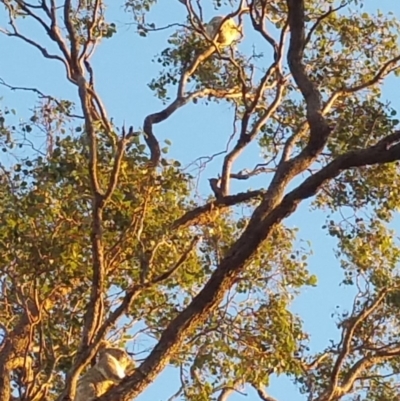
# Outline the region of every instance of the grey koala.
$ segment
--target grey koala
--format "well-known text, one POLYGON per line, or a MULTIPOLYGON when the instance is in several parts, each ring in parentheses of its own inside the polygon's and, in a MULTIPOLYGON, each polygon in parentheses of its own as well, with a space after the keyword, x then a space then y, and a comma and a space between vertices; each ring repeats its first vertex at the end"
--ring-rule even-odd
POLYGON ((98 362, 91 368, 79 379, 77 387, 74 401, 90 401, 100 396, 109 390, 113 386, 121 381, 127 373, 134 369, 135 366, 133 361, 126 352, 126 351, 120 348, 107 347, 101 349, 99 352, 98 362))

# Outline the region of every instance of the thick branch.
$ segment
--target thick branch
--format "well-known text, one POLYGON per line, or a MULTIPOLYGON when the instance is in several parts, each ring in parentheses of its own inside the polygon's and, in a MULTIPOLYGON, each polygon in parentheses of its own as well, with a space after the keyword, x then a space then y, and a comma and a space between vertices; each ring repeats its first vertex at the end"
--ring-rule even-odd
MULTIPOLYGON (((171 355, 175 352, 179 352, 179 347, 188 332, 203 322, 222 300, 226 292, 234 283, 236 278, 247 264, 251 262, 255 252, 263 241, 267 238, 274 226, 279 223, 296 209, 300 201, 314 195, 325 182, 339 174, 345 169, 372 164, 389 162, 400 159, 400 144, 393 145, 400 137, 400 132, 397 132, 369 149, 350 152, 339 157, 313 176, 307 179, 298 187, 285 196, 282 201, 261 220, 257 219, 257 212, 254 216, 240 238, 235 242, 203 288, 184 311, 172 320, 161 336, 160 340, 148 357, 133 374, 127 377, 116 387, 98 399, 102 401, 110 401, 116 399, 123 401, 134 398, 146 388, 168 363, 171 355)), ((270 201, 265 199, 258 208, 266 207, 262 203, 270 201)))
POLYGON ((64 22, 68 32, 70 44, 70 65, 73 75, 75 79, 81 75, 82 71, 78 58, 79 54, 79 49, 78 51, 79 45, 78 40, 76 36, 75 28, 73 26, 71 19, 71 0, 65 0, 64 7, 64 22))
POLYGON ((288 56, 288 63, 293 77, 303 96, 306 103, 307 114, 307 118, 310 128, 310 137, 309 142, 301 154, 301 158, 313 158, 322 150, 331 131, 322 114, 322 102, 320 94, 317 88, 308 76, 302 61, 305 44, 305 19, 304 0, 287 0, 289 12, 289 23, 291 32, 288 56))
MULTIPOLYGON (((23 367, 25 370, 25 375, 30 375, 26 377, 28 383, 32 381, 33 377, 33 373, 31 367, 31 359, 28 354, 32 346, 31 340, 32 328, 39 321, 41 316, 40 305, 27 297, 24 300, 24 311, 21 316, 14 329, 6 335, 0 350, 0 401, 9 401, 12 389, 10 379, 10 373, 15 369, 23 367)), ((48 307, 52 304, 53 299, 49 298, 43 303, 48 307)))
POLYGON ((367 369, 372 366, 394 358, 398 358, 400 351, 400 346, 392 348, 388 350, 379 351, 370 356, 363 357, 353 365, 351 369, 347 372, 343 379, 343 385, 336 389, 335 395, 337 394, 340 396, 347 394, 351 391, 355 381, 359 378, 361 373, 367 369))
MULTIPOLYGON (((306 114, 307 120, 310 130, 310 135, 308 143, 299 155, 290 160, 282 159, 268 189, 266 197, 267 201, 262 203, 254 215, 255 219, 262 219, 282 198, 284 191, 290 180, 308 168, 322 151, 328 139, 331 129, 323 116, 322 103, 320 94, 317 88, 307 75, 303 61, 303 55, 305 43, 305 19, 304 0, 287 0, 287 4, 289 12, 289 24, 291 32, 287 59, 292 75, 302 94, 305 100, 307 113, 306 114)), ((286 147, 284 154, 289 150, 286 147)))
POLYGON ((318 115, 322 107, 321 102, 321 97, 315 86, 307 75, 302 61, 305 41, 305 19, 304 0, 287 0, 287 4, 289 12, 289 24, 291 32, 289 49, 288 54, 288 62, 292 75, 302 94, 307 104, 307 117, 314 121, 319 117, 318 115))

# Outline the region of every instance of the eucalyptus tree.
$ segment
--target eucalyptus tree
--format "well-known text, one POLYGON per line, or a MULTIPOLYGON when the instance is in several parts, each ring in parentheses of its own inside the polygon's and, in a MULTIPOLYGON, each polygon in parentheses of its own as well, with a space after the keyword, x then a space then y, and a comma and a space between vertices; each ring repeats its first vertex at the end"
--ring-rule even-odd
POLYGON ((24 87, 1 78, 2 87, 22 94, 28 91, 39 96, 28 118, 16 121, 15 111, 3 105, 0 114, 0 138, 2 150, 0 203, 1 295, 0 401, 16 398, 32 401, 73 399, 80 374, 93 362, 104 338, 123 345, 131 341, 141 344, 142 355, 136 355, 138 368, 98 400, 135 400, 167 365, 176 367, 182 384, 174 397, 193 401, 216 399, 223 401, 244 388, 253 387, 261 400, 271 400, 267 388, 272 374, 289 376, 308 400, 323 401, 345 399, 392 400, 399 397, 398 383, 400 346, 398 244, 389 226, 398 208, 399 188, 400 133, 395 109, 382 96, 382 86, 389 74, 393 83, 400 68, 399 23, 392 14, 365 12, 362 1, 307 0, 231 0, 228 7, 214 0, 215 14, 224 15, 219 30, 231 19, 240 27, 235 42, 226 47, 221 35, 212 37, 204 15, 209 3, 200 0, 175 2, 187 16, 182 21, 172 19, 166 28, 153 21, 152 12, 160 5, 154 0, 128 0, 119 4, 145 41, 158 30, 170 29, 169 44, 156 55, 160 73, 148 83, 160 103, 160 112, 149 110, 140 129, 114 123, 99 92, 92 57, 100 42, 117 40, 118 22, 109 20, 105 0, 58 1, 1 0, 4 25, 1 32, 11 44, 18 40, 35 49, 46 63, 58 63, 63 67, 65 84, 75 88, 77 100, 56 97, 38 87, 24 87), (301 201, 311 198, 313 207, 327 212, 326 231, 337 240, 339 262, 344 270, 344 283, 358 289, 351 312, 337 319, 341 337, 313 355, 308 348, 309 334, 303 329, 301 318, 290 311, 290 304, 305 286, 317 286, 317 278, 307 270, 307 252, 295 245, 297 231, 285 225, 285 219, 295 213, 301 201), (227 136, 227 152, 210 155, 209 160, 220 160, 219 175, 209 180, 212 195, 200 201, 193 196, 197 175, 188 173, 181 161, 169 158, 157 135, 157 127, 190 103, 217 108, 226 103, 232 109, 234 131, 227 136), (262 158, 259 164, 237 171, 235 165, 249 146, 257 146, 262 158), (230 189, 234 180, 250 182, 256 177, 264 177, 259 188, 236 193, 230 189), (36 134, 45 133, 47 148, 42 152, 31 138, 36 134), (340 210, 352 211, 349 218, 341 219, 340 210), (34 37, 33 25, 45 35, 34 37))

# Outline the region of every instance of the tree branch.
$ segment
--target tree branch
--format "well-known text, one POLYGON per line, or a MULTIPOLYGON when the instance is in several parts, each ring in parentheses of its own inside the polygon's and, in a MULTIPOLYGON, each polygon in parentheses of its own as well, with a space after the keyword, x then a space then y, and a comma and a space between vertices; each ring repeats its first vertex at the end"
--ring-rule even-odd
POLYGON ((224 209, 235 205, 244 202, 255 200, 262 197, 266 192, 262 190, 256 190, 254 191, 250 191, 224 197, 206 204, 202 206, 198 207, 187 212, 181 217, 174 221, 171 227, 172 230, 175 230, 179 228, 187 227, 194 224, 200 224, 202 219, 209 213, 215 210, 220 209, 224 209))
POLYGON ((364 307, 362 311, 356 316, 350 318, 350 325, 344 327, 344 336, 341 343, 340 347, 341 349, 332 370, 330 384, 332 393, 336 391, 335 390, 338 386, 341 368, 345 359, 349 354, 351 342, 353 338, 355 331, 359 325, 373 313, 385 298, 388 292, 387 290, 383 290, 370 306, 364 307))
POLYGON ((63 106, 61 102, 52 96, 51 95, 47 95, 42 92, 38 89, 33 87, 26 87, 14 86, 7 83, 1 78, 0 79, 0 85, 4 86, 12 91, 27 91, 32 92, 37 94, 40 99, 47 99, 56 103, 59 108, 64 111, 66 116, 72 118, 82 119, 85 118, 81 115, 71 114, 69 112, 65 112, 63 106))
POLYGON ((307 118, 310 128, 310 138, 308 144, 299 157, 299 159, 308 159, 309 162, 322 150, 331 131, 322 114, 322 103, 321 96, 317 88, 307 75, 302 61, 305 44, 305 21, 304 0, 287 0, 287 4, 289 12, 289 24, 291 32, 288 56, 287 55, 289 67, 294 79, 302 94, 306 103, 307 118))
POLYGON ((252 384, 252 385, 255 389, 261 400, 266 401, 277 401, 275 398, 267 394, 266 390, 261 387, 262 386, 252 384))
POLYGON ((313 34, 321 23, 321 22, 332 14, 347 6, 349 2, 346 2, 342 4, 335 8, 331 6, 329 7, 327 12, 324 13, 318 17, 313 25, 310 29, 308 33, 306 39, 305 37, 304 48, 311 40, 311 38, 313 34))
POLYGON ((281 75, 279 71, 279 59, 272 64, 264 75, 249 108, 246 108, 245 114, 242 120, 241 132, 238 141, 232 150, 225 156, 222 169, 221 186, 221 191, 224 196, 229 195, 229 180, 232 168, 234 162, 248 144, 252 142, 258 134, 260 129, 275 111, 278 107, 282 98, 285 85, 283 80, 279 79, 281 75), (258 119, 249 133, 247 133, 247 126, 251 115, 255 109, 264 91, 269 79, 274 72, 278 78, 277 86, 274 98, 271 103, 258 119))
POLYGON ((222 300, 227 290, 233 285, 236 278, 247 264, 251 262, 255 252, 263 241, 267 238, 272 229, 296 209, 300 201, 314 195, 325 182, 339 174, 345 169, 372 164, 389 162, 400 159, 400 143, 393 145, 400 140, 400 131, 378 142, 375 146, 366 149, 349 152, 340 156, 285 196, 282 201, 271 210, 265 211, 265 203, 274 204, 276 200, 265 199, 257 209, 263 209, 262 220, 259 219, 260 214, 256 211, 240 238, 232 245, 219 265, 201 291, 193 299, 187 308, 174 318, 163 332, 159 341, 145 361, 137 368, 135 372, 127 377, 116 387, 96 400, 109 401, 117 398, 122 401, 136 397, 161 371, 167 364, 171 355, 176 352, 189 331, 203 322, 222 300))

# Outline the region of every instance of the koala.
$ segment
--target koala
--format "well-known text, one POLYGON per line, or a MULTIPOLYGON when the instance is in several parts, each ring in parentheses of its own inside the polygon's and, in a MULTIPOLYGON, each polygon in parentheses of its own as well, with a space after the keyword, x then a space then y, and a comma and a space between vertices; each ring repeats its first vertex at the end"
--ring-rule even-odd
MULTIPOLYGON (((210 39, 213 39, 215 44, 219 50, 226 47, 230 46, 241 39, 243 35, 241 27, 237 25, 235 21, 231 18, 228 19, 222 23, 225 17, 217 16, 212 18, 209 23, 205 25, 205 30, 210 39)), ((215 46, 210 44, 202 53, 197 56, 186 72, 187 76, 191 76, 199 65, 207 59, 217 50, 215 46)))
POLYGON ((126 373, 130 371, 135 367, 134 363, 125 350, 119 348, 107 347, 101 349, 99 352, 98 362, 91 368, 79 379, 74 400, 75 401, 90 401, 100 396, 109 390, 113 386, 121 381, 125 377, 126 373))
POLYGON ((229 19, 224 22, 220 28, 220 26, 225 17, 221 16, 217 16, 212 18, 208 24, 206 24, 205 28, 208 35, 217 42, 219 46, 223 47, 230 46, 234 41, 238 41, 242 36, 242 31, 240 27, 236 23, 233 19, 229 19))

